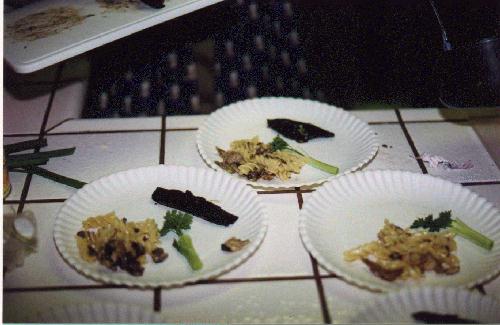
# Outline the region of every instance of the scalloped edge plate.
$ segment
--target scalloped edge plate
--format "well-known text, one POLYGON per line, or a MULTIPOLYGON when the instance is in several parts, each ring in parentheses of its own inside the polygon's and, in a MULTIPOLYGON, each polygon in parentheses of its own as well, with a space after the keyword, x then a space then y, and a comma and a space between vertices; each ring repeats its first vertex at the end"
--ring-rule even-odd
POLYGON ((349 282, 375 290, 392 291, 406 287, 421 286, 471 287, 487 281, 500 272, 500 211, 495 206, 463 186, 436 177, 408 172, 389 171, 366 171, 346 175, 324 185, 312 194, 305 202, 299 216, 299 231, 304 245, 325 269, 342 277, 349 282), (415 218, 424 217, 431 213, 435 215, 444 210, 452 210, 452 217, 458 218, 495 241, 495 245, 491 251, 487 251, 458 236, 455 237, 458 246, 457 255, 460 259, 461 271, 453 275, 439 275, 429 271, 421 281, 385 281, 373 275, 363 263, 358 261, 348 263, 343 260, 343 252, 376 239, 377 233, 382 227, 385 218, 404 228, 409 227, 415 218))
POLYGON ((462 318, 482 323, 500 323, 500 303, 492 297, 483 295, 479 293, 461 289, 438 287, 427 287, 421 288, 405 289, 398 292, 380 296, 364 304, 353 316, 348 322, 353 323, 417 323, 410 314, 417 312, 422 311, 437 313, 443 315, 447 314, 455 315, 462 318))
POLYGON ((267 127, 267 118, 287 118, 311 123, 335 133, 335 137, 314 139, 306 143, 298 143, 289 139, 285 139, 291 146, 303 149, 315 158, 339 167, 340 171, 339 175, 331 175, 306 165, 302 169, 300 174, 293 174, 288 181, 282 181, 278 179, 251 181, 239 175, 230 176, 243 180, 253 186, 265 188, 289 188, 303 186, 318 185, 328 180, 360 169, 370 162, 375 157, 379 146, 374 131, 364 122, 340 108, 315 101, 292 98, 266 97, 237 102, 224 107, 212 113, 205 121, 199 129, 196 136, 198 151, 206 163, 212 168, 227 173, 214 162, 221 160, 216 150, 216 146, 226 150, 232 141, 257 136, 264 142, 270 142, 278 133, 267 127))
POLYGON ((143 287, 167 287, 184 284, 215 277, 230 270, 243 262, 255 252, 263 240, 267 229, 267 225, 265 209, 255 191, 248 187, 245 183, 213 170, 190 167, 158 165, 119 172, 99 179, 86 185, 70 197, 58 211, 54 228, 54 239, 58 250, 64 259, 74 268, 85 275, 100 281, 113 284, 143 287), (216 225, 195 216, 189 233, 204 265, 203 269, 193 272, 187 262, 171 245, 175 235, 170 233, 161 238, 161 245, 170 256, 163 262, 156 265, 150 261, 146 264, 143 276, 134 277, 122 270, 114 272, 99 264, 85 262, 79 255, 75 239, 76 232, 81 229, 83 220, 89 217, 114 211, 120 218, 124 217, 131 221, 154 218, 159 228, 162 223, 165 212, 170 209, 153 201, 151 195, 157 186, 166 188, 192 191, 194 195, 202 196, 239 217, 235 223, 227 227, 216 225), (242 239, 250 239, 250 244, 239 252, 229 253, 221 251, 221 243, 233 236, 242 239))

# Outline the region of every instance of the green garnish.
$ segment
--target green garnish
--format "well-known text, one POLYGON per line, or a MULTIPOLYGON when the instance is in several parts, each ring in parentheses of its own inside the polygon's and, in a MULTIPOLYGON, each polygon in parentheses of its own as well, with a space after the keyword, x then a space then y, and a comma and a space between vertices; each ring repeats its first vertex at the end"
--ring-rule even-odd
POLYGON ((172 210, 166 212, 164 219, 164 223, 162 229, 159 231, 161 236, 165 236, 168 232, 173 231, 179 236, 182 236, 183 230, 189 230, 191 226, 192 221, 192 217, 190 214, 181 212, 176 210, 172 210))
POLYGON ((164 217, 164 224, 159 232, 162 237, 171 231, 175 232, 179 238, 176 240, 174 239, 173 245, 187 260, 193 270, 198 270, 202 268, 203 264, 196 251, 193 245, 191 237, 182 231, 191 229, 192 215, 175 210, 167 211, 164 217))
POLYGON ((305 153, 298 150, 292 147, 284 140, 280 136, 276 136, 271 143, 271 151, 286 151, 294 153, 304 157, 306 159, 306 163, 313 167, 334 175, 338 174, 339 168, 335 166, 330 165, 315 159, 305 153))
POLYGON ((190 236, 186 234, 183 235, 177 240, 174 239, 173 246, 184 256, 185 256, 193 270, 200 270, 203 266, 203 264, 195 250, 190 236))
POLYGON ((86 183, 75 179, 58 174, 45 169, 38 166, 26 166, 22 168, 11 169, 10 171, 17 172, 32 173, 37 175, 57 182, 77 189, 82 188, 86 183))
POLYGON ((470 227, 458 218, 454 219, 451 218, 451 211, 439 212, 439 217, 434 220, 433 215, 429 215, 425 218, 417 218, 410 227, 411 229, 420 228, 428 229, 431 232, 436 232, 448 228, 454 233, 463 237, 479 246, 488 250, 491 250, 494 244, 494 241, 475 230, 470 227))

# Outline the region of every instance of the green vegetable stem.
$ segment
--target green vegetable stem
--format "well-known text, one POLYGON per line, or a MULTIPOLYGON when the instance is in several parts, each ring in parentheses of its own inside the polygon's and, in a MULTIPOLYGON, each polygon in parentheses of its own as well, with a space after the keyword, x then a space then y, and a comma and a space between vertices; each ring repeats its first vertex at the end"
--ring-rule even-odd
POLYGON ((432 215, 430 215, 425 218, 417 218, 409 228, 422 228, 427 229, 431 232, 436 232, 442 229, 449 228, 454 233, 465 238, 479 246, 487 250, 491 250, 494 245, 494 241, 477 231, 473 229, 458 218, 454 219, 451 218, 451 211, 439 212, 439 217, 434 220, 432 215))
POLYGON ((334 175, 338 174, 339 168, 320 161, 292 147, 285 141, 280 137, 276 136, 271 143, 272 151, 286 151, 294 153, 304 157, 306 161, 306 163, 313 167, 334 175))
POLYGON ((173 245, 187 260, 193 270, 199 270, 204 266, 193 245, 191 237, 182 231, 191 229, 192 215, 175 210, 170 211, 167 211, 164 217, 164 223, 162 227, 159 231, 162 237, 171 231, 175 232, 178 236, 178 240, 174 240, 173 245))
POLYGON ((193 270, 200 270, 203 266, 203 264, 194 248, 191 237, 186 234, 184 234, 177 240, 174 239, 173 245, 187 260, 193 270))

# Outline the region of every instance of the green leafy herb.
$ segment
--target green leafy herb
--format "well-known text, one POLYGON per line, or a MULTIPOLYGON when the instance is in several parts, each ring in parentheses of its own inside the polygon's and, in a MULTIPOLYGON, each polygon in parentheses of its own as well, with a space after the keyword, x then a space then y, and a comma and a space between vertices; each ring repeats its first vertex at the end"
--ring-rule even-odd
POLYGON ((298 150, 292 147, 284 140, 280 136, 276 136, 271 143, 270 142, 272 151, 286 151, 294 153, 304 157, 306 161, 306 163, 318 169, 322 170, 326 172, 334 175, 338 174, 339 168, 335 166, 330 165, 315 159, 305 153, 298 150))
POLYGON ((162 229, 159 231, 161 236, 165 236, 168 232, 173 231, 179 236, 182 236, 183 230, 189 230, 191 226, 192 220, 192 215, 175 210, 170 210, 172 211, 167 211, 164 217, 164 221, 162 229))
POLYGON ((196 251, 193 245, 191 237, 182 231, 191 229, 192 215, 175 210, 167 211, 164 217, 164 223, 160 231, 160 235, 163 236, 172 231, 176 233, 179 239, 174 239, 173 245, 187 260, 193 270, 198 270, 202 268, 203 264, 196 251))
POLYGON ((454 233, 465 238, 479 246, 488 250, 491 250, 494 244, 494 241, 475 230, 470 227, 458 218, 454 219, 451 218, 451 211, 444 211, 439 213, 439 217, 435 219, 430 215, 424 218, 419 218, 414 221, 410 227, 411 229, 420 228, 427 229, 431 232, 436 232, 448 228, 454 233))

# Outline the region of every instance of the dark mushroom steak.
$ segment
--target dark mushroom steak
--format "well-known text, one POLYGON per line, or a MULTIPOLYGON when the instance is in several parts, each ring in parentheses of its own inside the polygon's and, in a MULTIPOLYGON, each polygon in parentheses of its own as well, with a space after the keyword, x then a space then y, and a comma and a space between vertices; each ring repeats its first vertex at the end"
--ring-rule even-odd
POLYGON ((237 221, 238 217, 226 211, 202 197, 196 196, 191 192, 189 190, 183 191, 172 189, 165 189, 158 186, 152 195, 153 200, 158 203, 193 215, 218 225, 229 226, 237 221))
POLYGON ((276 131, 280 134, 287 138, 294 140, 300 143, 308 142, 310 140, 315 138, 326 137, 334 137, 335 134, 309 123, 301 122, 288 119, 278 118, 280 119, 268 119, 267 121, 268 127, 276 131))

